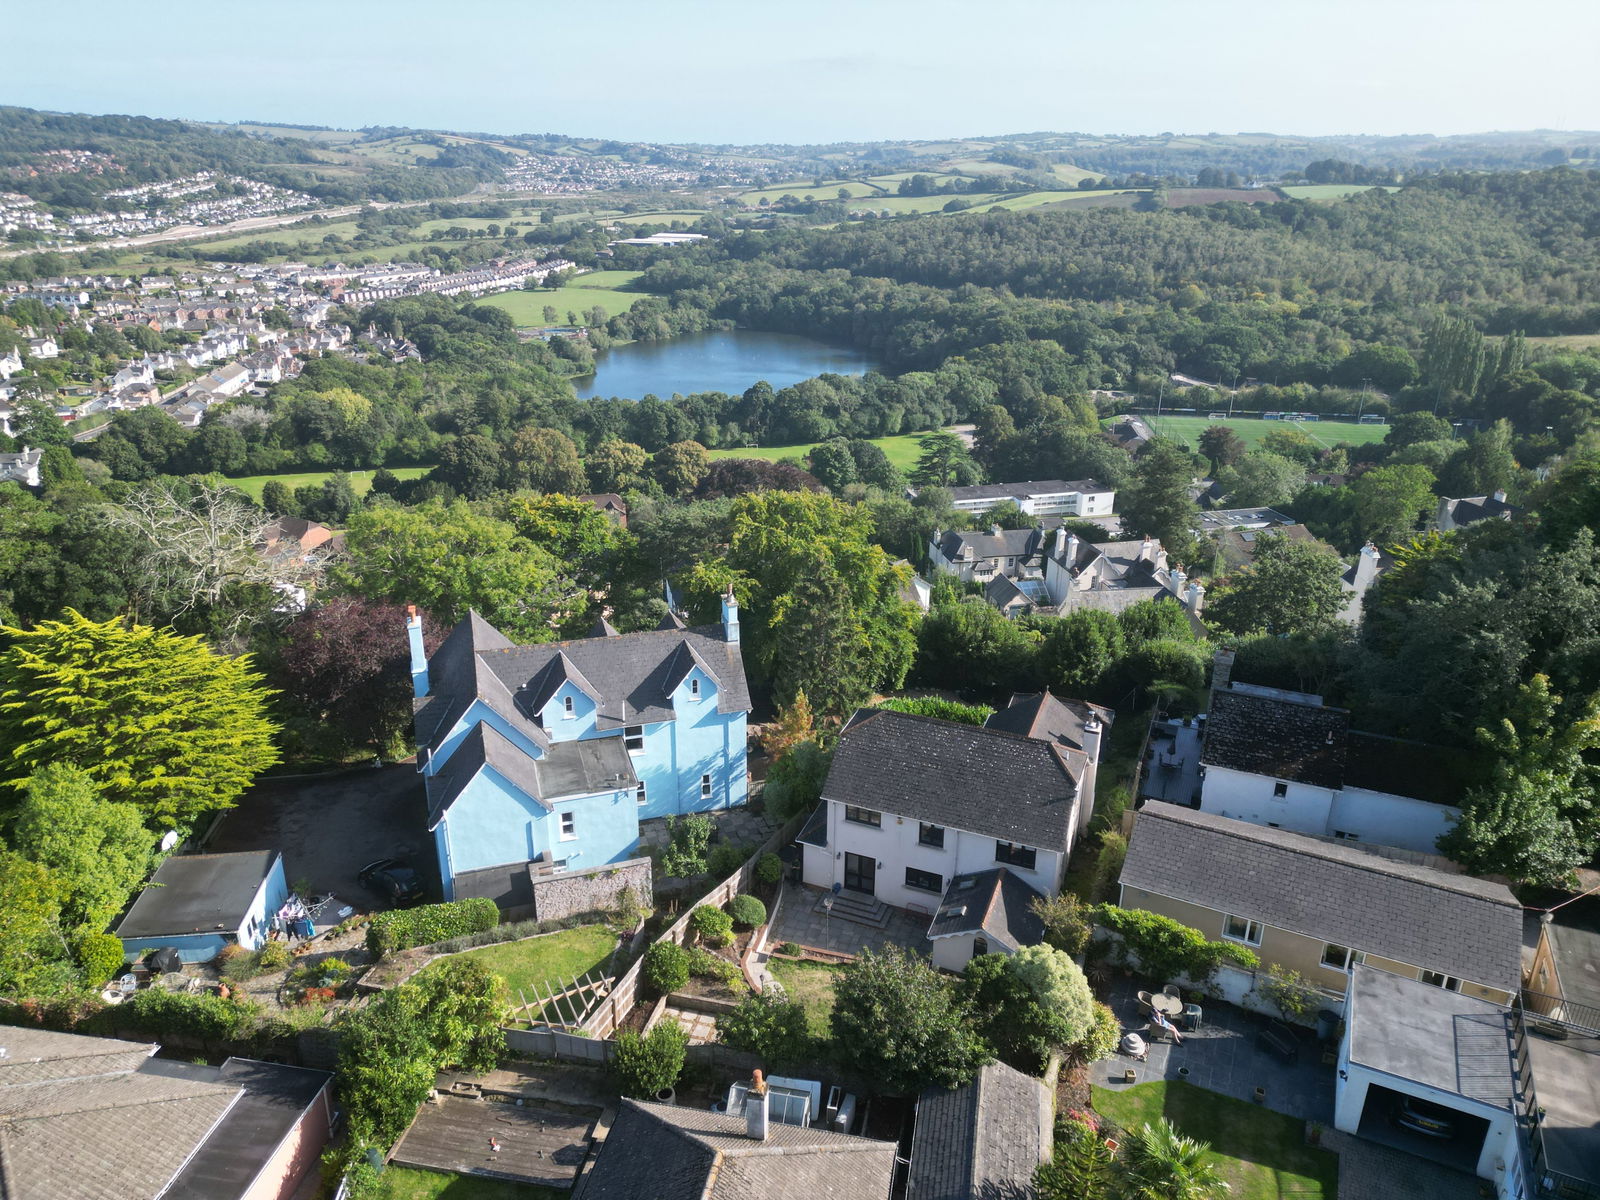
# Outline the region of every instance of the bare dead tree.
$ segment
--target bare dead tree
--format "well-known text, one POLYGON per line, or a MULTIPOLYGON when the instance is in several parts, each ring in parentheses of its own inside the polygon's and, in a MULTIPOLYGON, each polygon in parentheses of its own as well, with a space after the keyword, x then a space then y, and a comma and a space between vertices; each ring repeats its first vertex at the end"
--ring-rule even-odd
POLYGON ((273 610, 284 612, 298 609, 306 591, 315 588, 333 554, 325 547, 305 547, 298 538, 287 534, 282 522, 263 513, 225 486, 202 483, 175 488, 167 481, 154 481, 135 490, 120 504, 107 505, 102 512, 110 527, 135 535, 140 546, 137 569, 150 595, 170 617, 208 609, 216 632, 231 635, 261 613, 261 597, 268 599, 273 610))

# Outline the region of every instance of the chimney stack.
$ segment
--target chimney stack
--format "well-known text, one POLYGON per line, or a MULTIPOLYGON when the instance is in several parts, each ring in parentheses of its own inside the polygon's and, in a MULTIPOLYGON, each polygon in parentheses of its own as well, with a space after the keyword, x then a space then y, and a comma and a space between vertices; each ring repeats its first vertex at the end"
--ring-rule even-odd
POLYGON ((1214 658, 1212 678, 1212 690, 1227 690, 1231 685, 1231 672, 1236 656, 1236 652, 1229 648, 1221 648, 1216 651, 1214 658))
POLYGON ((415 605, 406 605, 407 618, 406 625, 409 645, 411 672, 414 688, 414 696, 420 698, 428 695, 430 689, 428 661, 425 649, 422 622, 415 605))
POLYGON ((721 613, 725 639, 730 644, 736 644, 740 642, 740 632, 738 604, 731 583, 721 602, 721 613))
POLYGON ((1506 492, 1502 489, 1497 489, 1492 496, 1493 500, 1500 503, 1506 503, 1506 492))
POLYGON ((1202 584, 1197 580, 1189 583, 1185 599, 1185 603, 1192 613, 1199 615, 1202 611, 1205 590, 1202 584))
POLYGON ((747 1136, 754 1140, 765 1141, 768 1135, 769 1117, 769 1102, 768 1087, 760 1069, 755 1069, 744 1101, 744 1112, 747 1128, 747 1136))

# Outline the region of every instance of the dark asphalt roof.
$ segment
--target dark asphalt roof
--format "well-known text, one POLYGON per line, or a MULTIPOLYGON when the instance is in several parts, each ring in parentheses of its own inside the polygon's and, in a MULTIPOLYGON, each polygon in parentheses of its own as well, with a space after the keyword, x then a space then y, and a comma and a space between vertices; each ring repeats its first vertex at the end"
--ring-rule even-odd
POLYGON ((997 1061, 984 1067, 969 1085, 955 1089, 930 1089, 922 1094, 917 1105, 906 1200, 968 1200, 1030 1195, 1034 1170, 1049 1155, 1052 1133, 1053 1105, 1043 1083, 997 1061))
POLYGON ((1520 981, 1522 909, 1504 885, 1387 857, 1345 842, 1333 842, 1154 801, 1147 803, 1135 821, 1120 882, 1128 886, 1483 985, 1515 993, 1520 981))
POLYGON ((823 798, 1044 849, 1063 850, 1070 845, 1077 804, 1077 781, 1065 750, 1050 743, 1007 732, 887 710, 858 710, 841 735, 822 793, 823 798))
POLYGON ((1343 786, 1349 714, 1344 710, 1233 691, 1214 691, 1206 724, 1202 763, 1335 789, 1343 786))
POLYGON ((661 1105, 624 1098, 582 1192, 588 1200, 888 1200, 897 1148, 893 1143, 771 1121, 765 1142, 748 1138, 743 1115, 727 1115, 689 1107, 661 1105))
POLYGON ((242 1197, 315 1098, 334 1079, 330 1072, 230 1057, 216 1075, 218 1083, 245 1091, 176 1179, 161 1200, 217 1200, 224 1197, 242 1197))
POLYGON ((218 931, 236 932, 279 854, 275 849, 234 853, 175 856, 165 860, 114 931, 122 938, 144 938, 218 931))
POLYGON ((930 939, 967 934, 981 933, 1010 951, 1043 941, 1044 925, 1033 909, 1034 902, 1044 896, 1024 880, 1002 866, 983 871, 954 877, 945 892, 927 934, 930 939))
POLYGON ((1083 751, 1085 743, 1085 726, 1091 717, 1097 718, 1103 726, 1102 738, 1115 718, 1112 710, 1080 700, 1062 700, 1047 691, 1039 693, 1014 693, 1007 708, 994 713, 984 722, 987 728, 1002 730, 1041 740, 1053 741, 1071 749, 1083 751))

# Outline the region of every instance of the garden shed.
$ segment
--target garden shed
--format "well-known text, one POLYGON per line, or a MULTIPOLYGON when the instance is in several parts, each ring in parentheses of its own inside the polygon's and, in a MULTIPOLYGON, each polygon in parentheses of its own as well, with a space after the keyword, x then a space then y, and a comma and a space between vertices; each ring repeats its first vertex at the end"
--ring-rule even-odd
POLYGON ((164 861, 114 930, 131 958, 163 947, 175 948, 183 962, 209 962, 226 944, 235 943, 253 951, 266 941, 272 916, 289 897, 281 851, 264 850, 232 853, 176 856, 164 861))

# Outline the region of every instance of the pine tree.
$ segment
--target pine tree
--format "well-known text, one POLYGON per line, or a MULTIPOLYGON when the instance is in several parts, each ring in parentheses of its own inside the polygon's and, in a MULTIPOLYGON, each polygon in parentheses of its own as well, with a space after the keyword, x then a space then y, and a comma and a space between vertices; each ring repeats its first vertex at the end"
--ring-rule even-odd
POLYGON ((229 807, 256 775, 279 759, 273 740, 277 728, 266 714, 267 694, 248 657, 230 658, 215 654, 201 639, 114 620, 97 623, 68 608, 62 620, 41 622, 31 630, 0 627, 0 634, 9 644, 0 655, 0 748, 0 791, 19 792, 30 775, 51 763, 68 763, 85 772, 103 798, 137 805, 151 823, 165 828, 186 827, 204 812, 229 807))

